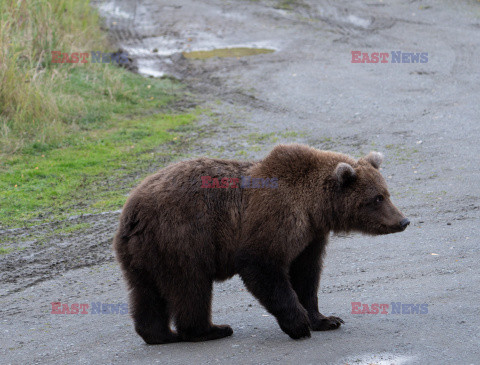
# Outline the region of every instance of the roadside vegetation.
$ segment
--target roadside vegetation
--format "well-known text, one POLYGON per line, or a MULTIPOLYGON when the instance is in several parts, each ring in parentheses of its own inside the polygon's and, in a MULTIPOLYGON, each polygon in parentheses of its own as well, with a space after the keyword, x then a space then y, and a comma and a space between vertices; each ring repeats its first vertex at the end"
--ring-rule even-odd
POLYGON ((100 19, 87 0, 1 0, 0 8, 0 228, 24 226, 61 219, 74 214, 120 209, 129 190, 158 159, 167 160, 159 156, 158 147, 165 143, 178 143, 176 129, 194 121, 197 111, 175 112, 171 109, 184 98, 185 93, 180 84, 169 79, 148 79, 111 64, 91 63, 52 63, 51 51, 60 51, 65 53, 98 51, 107 52, 115 51, 100 28, 100 19))

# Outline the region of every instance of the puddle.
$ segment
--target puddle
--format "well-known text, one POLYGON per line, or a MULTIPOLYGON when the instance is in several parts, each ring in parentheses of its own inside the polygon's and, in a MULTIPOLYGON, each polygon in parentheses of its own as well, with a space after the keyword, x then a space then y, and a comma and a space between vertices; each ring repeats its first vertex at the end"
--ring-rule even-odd
POLYGON ((182 52, 182 54, 185 58, 192 59, 206 59, 216 57, 224 58, 231 57, 241 57, 272 53, 275 51, 273 49, 263 48, 235 47, 237 48, 220 48, 211 50, 197 51, 182 52))
POLYGON ((371 25, 372 21, 368 19, 362 18, 352 14, 347 17, 347 21, 356 26, 359 27, 367 29, 371 25))
POLYGON ((152 59, 147 59, 139 58, 137 62, 138 66, 138 73, 143 75, 145 76, 158 77, 156 78, 161 77, 165 75, 165 74, 160 68, 156 60, 152 59))
POLYGON ((109 2, 102 4, 99 5, 99 11, 104 14, 108 14, 110 16, 115 18, 126 19, 131 19, 132 15, 127 12, 122 10, 120 7, 115 5, 115 3, 109 2))

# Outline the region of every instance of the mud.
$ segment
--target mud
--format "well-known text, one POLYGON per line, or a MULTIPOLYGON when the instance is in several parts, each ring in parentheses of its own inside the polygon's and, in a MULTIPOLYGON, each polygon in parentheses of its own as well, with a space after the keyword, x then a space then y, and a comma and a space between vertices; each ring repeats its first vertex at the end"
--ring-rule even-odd
POLYGON ((65 222, 0 232, 0 241, 22 248, 0 257, 2 343, 0 347, 4 363, 207 363, 424 364, 479 364, 480 352, 478 290, 480 283, 478 218, 480 206, 479 164, 480 66, 480 4, 475 1, 249 1, 183 0, 172 5, 162 1, 94 1, 105 19, 105 26, 117 46, 128 51, 144 75, 176 77, 186 83, 196 103, 208 110, 202 117, 196 130, 189 131, 188 143, 175 155, 176 159, 203 155, 226 158, 260 158, 278 142, 298 142, 359 156, 371 150, 380 150, 387 156, 383 170, 395 202, 413 222, 403 234, 375 238, 356 235, 332 237, 319 294, 320 309, 324 314, 341 316, 346 322, 338 331, 315 333, 306 341, 291 341, 236 278, 215 286, 213 321, 232 325, 235 334, 229 339, 205 343, 147 346, 137 337, 127 315, 51 315, 51 302, 78 303, 124 303, 128 296, 109 247, 119 212, 72 218, 67 224, 86 224, 84 229, 67 234, 55 233, 65 222), (368 52, 428 52, 428 63, 352 64, 351 51, 368 52), (428 303, 428 314, 352 314, 352 303, 428 303), (185 58, 184 53, 237 47, 266 48, 276 52, 241 57, 185 58))

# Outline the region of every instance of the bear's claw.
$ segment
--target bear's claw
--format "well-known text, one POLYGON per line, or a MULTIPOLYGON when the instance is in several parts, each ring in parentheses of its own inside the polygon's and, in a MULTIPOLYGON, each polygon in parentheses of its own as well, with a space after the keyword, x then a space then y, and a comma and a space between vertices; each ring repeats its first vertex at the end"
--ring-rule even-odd
POLYGON ((341 325, 345 323, 341 318, 334 316, 331 316, 327 317, 319 318, 314 321, 312 321, 312 330, 317 331, 325 331, 338 329, 341 325))

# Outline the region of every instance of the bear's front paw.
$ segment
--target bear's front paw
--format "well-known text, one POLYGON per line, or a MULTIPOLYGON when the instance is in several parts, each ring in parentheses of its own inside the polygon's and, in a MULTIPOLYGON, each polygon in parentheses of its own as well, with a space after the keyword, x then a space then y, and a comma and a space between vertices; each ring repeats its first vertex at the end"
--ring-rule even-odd
POLYGON ((287 334, 293 339, 298 339, 311 336, 310 331, 310 322, 307 315, 300 315, 293 320, 283 321, 279 323, 282 330, 287 334))
POLYGON ((311 319, 312 329, 312 330, 317 331, 325 331, 338 329, 344 322, 341 318, 333 316, 326 317, 322 316, 323 317, 316 317, 315 319, 311 319))

